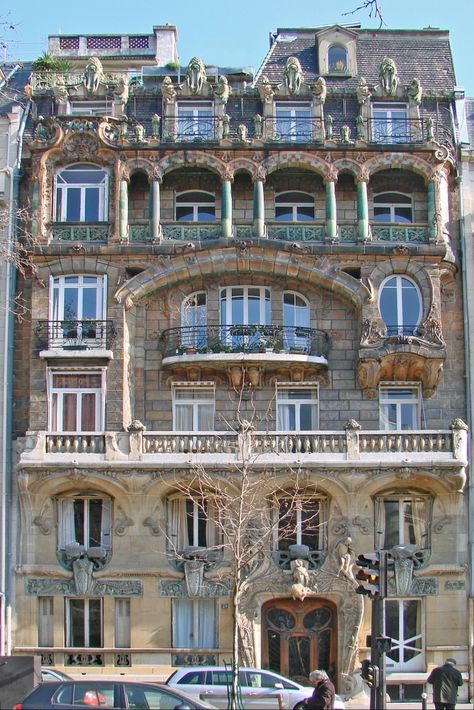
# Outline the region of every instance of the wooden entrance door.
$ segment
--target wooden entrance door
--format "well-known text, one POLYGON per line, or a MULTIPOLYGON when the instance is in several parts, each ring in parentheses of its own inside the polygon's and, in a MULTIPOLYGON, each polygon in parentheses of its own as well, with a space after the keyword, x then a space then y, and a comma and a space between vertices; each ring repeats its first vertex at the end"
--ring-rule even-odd
POLYGON ((336 606, 325 599, 311 598, 303 601, 288 599, 271 600, 264 605, 262 611, 262 667, 282 674, 298 682, 307 683, 309 672, 315 669, 325 669, 334 682, 336 674, 336 606))

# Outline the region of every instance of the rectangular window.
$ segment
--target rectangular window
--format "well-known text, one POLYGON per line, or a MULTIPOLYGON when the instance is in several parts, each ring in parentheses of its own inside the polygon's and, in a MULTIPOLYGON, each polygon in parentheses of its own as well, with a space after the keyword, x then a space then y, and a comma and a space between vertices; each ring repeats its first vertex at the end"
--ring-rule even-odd
POLYGON ((407 105, 400 103, 374 103, 372 107, 372 140, 378 143, 402 143, 409 142, 410 138, 410 134, 407 110, 407 105))
POLYGON ((388 387, 384 386, 380 388, 379 398, 380 410, 380 428, 385 431, 400 430, 415 430, 420 428, 420 393, 418 387, 388 387))
POLYGON ((54 646, 54 597, 38 597, 38 647, 50 647, 54 646))
POLYGON ((318 389, 315 387, 300 387, 290 386, 286 387, 278 386, 277 391, 277 430, 286 432, 293 431, 313 431, 318 429, 318 389))
POLYGON ((275 109, 275 139, 284 141, 301 142, 306 142, 312 140, 312 125, 311 108, 309 104, 293 103, 277 103, 275 109))
POLYGON ((130 605, 130 599, 124 598, 117 598, 115 601, 115 648, 131 648, 131 628, 130 605))
POLYGON ((70 598, 66 600, 66 645, 70 647, 101 648, 103 644, 102 635, 102 599, 92 599, 70 598))
POLYGON ((280 500, 278 512, 278 534, 277 549, 285 551, 289 549, 290 544, 307 545, 312 551, 325 549, 326 517, 326 508, 324 499, 314 499, 290 498, 280 500))
POLYGON ((431 512, 431 499, 416 496, 406 497, 394 495, 376 500, 376 543, 377 549, 389 550, 396 545, 406 544, 413 545, 420 550, 429 548, 430 544, 429 535, 431 512))
POLYGON ((214 389, 210 387, 173 387, 173 427, 174 431, 185 431, 189 432, 208 431, 213 431, 214 427, 214 410, 215 404, 214 389))
POLYGON ((49 430, 55 432, 73 432, 77 433, 94 432, 101 432, 104 428, 104 412, 103 373, 92 372, 86 373, 60 373, 50 372, 50 407, 49 430))
POLYGON ((406 671, 417 672, 424 671, 422 623, 422 614, 421 601, 413 599, 386 599, 385 604, 385 634, 392 639, 392 646, 391 651, 387 653, 386 663, 388 672, 395 672, 406 671))
POLYGON ((101 547, 107 550, 111 548, 112 502, 111 498, 63 498, 58 500, 58 546, 62 551, 69 545, 82 545, 87 548, 92 547, 101 547))
POLYGON ((105 101, 70 101, 70 109, 69 113, 72 115, 87 116, 104 116, 111 115, 112 111, 112 103, 105 101))
POLYGON ((215 601, 211 599, 172 599, 172 614, 173 648, 207 649, 216 648, 216 618, 215 601))
POLYGON ((213 107, 210 102, 203 103, 183 102, 178 102, 177 107, 177 127, 177 140, 188 141, 201 141, 214 139, 214 128, 213 107))

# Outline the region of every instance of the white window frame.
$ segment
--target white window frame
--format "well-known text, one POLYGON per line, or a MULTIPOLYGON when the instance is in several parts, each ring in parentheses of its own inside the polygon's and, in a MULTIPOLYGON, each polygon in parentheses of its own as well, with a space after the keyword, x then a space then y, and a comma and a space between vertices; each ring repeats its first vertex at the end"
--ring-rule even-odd
POLYGON ((62 425, 64 413, 64 394, 74 394, 77 396, 76 403, 76 422, 78 426, 75 431, 67 433, 83 434, 84 433, 103 434, 105 426, 105 404, 106 394, 105 379, 106 367, 85 370, 87 369, 83 369, 78 370, 74 369, 52 369, 48 370, 47 380, 48 400, 48 432, 66 433, 63 429, 62 425), (99 375, 101 379, 101 386, 88 388, 74 387, 67 388, 59 387, 55 387, 53 383, 55 375, 99 375), (82 394, 95 394, 95 427, 94 431, 83 431, 81 426, 82 416, 82 394), (54 398, 56 395, 56 421, 54 421, 54 398))
POLYGON ((205 520, 206 547, 214 549, 220 546, 220 530, 214 519, 218 512, 210 508, 209 500, 204 496, 183 495, 179 493, 168 496, 167 501, 167 520, 169 547, 170 552, 175 555, 181 553, 187 547, 205 547, 201 543, 199 521, 205 520), (188 540, 189 530, 187 512, 188 503, 192 503, 192 541, 188 540), (177 516, 173 521, 173 512, 177 516), (213 538, 213 543, 209 544, 213 538))
POLYGON ((177 382, 172 384, 173 427, 173 431, 189 431, 193 432, 214 431, 214 426, 209 429, 203 429, 200 425, 200 420, 201 416, 200 409, 204 406, 208 407, 212 405, 212 417, 213 423, 215 416, 215 383, 211 382, 191 383, 181 383, 177 382), (179 418, 177 412, 177 406, 185 406, 191 409, 192 426, 191 429, 182 430, 177 428, 179 418), (207 398, 194 398, 193 394, 197 392, 207 394, 207 398), (187 393, 189 397, 177 398, 177 392, 187 393))
POLYGON ((215 194, 209 191, 203 190, 187 190, 176 194, 175 199, 175 221, 184 223, 191 222, 206 223, 216 221, 216 205, 215 194), (192 194, 195 193, 200 193, 203 195, 208 195, 213 198, 213 202, 209 202, 196 200, 192 200, 179 202, 179 199, 188 194, 192 194), (192 208, 192 220, 179 220, 177 213, 177 209, 180 207, 192 208), (208 211, 213 208, 214 212, 213 220, 199 220, 199 213, 200 209, 205 209, 208 211))
POLYGON ((275 133, 275 137, 283 141, 296 142, 306 142, 313 139, 313 127, 311 103, 285 102, 279 101, 275 103, 275 122, 274 127, 275 133), (281 116, 283 111, 290 115, 281 116), (304 130, 301 130, 303 126, 304 130))
POLYGON ((269 325, 271 318, 271 292, 270 288, 264 286, 234 285, 220 288, 219 298, 221 326, 242 325, 269 325), (259 323, 254 323, 249 322, 249 294, 250 290, 259 291, 259 323), (243 313, 242 323, 236 323, 233 319, 232 314, 233 310, 232 306, 234 301, 233 294, 238 289, 242 289, 243 313))
POLYGON ((56 500, 58 527, 58 550, 65 550, 68 545, 73 544, 83 544, 86 549, 89 547, 88 543, 90 536, 90 501, 102 500, 101 515, 101 538, 99 546, 108 551, 112 548, 112 530, 113 508, 112 499, 107 496, 85 495, 61 496, 56 500), (75 532, 71 528, 71 522, 74 523, 74 503, 77 501, 84 501, 84 518, 82 535, 84 543, 75 540, 75 532))
POLYGON ((300 190, 286 190, 286 191, 275 194, 275 220, 281 222, 311 222, 315 220, 315 202, 314 195, 300 190), (279 202, 279 199, 289 194, 295 194, 304 195, 310 198, 310 200, 297 202, 292 200, 284 201, 279 202), (278 208, 281 207, 287 209, 292 215, 291 219, 285 220, 279 218, 276 213, 278 208), (312 217, 303 216, 298 212, 302 208, 312 208, 313 213, 312 217))
POLYGON ((397 545, 408 544, 415 544, 418 551, 430 549, 431 545, 430 533, 433 502, 431 497, 426 494, 414 492, 393 491, 379 496, 375 499, 375 545, 377 550, 390 550, 392 546, 386 546, 387 527, 386 520, 385 504, 389 502, 398 503, 398 524, 396 528, 397 532, 397 545), (419 517, 420 524, 418 534, 420 540, 416 541, 416 525, 411 524, 415 538, 415 543, 411 539, 406 539, 406 515, 405 506, 408 502, 411 507, 412 522, 416 512, 416 506, 423 508, 419 517))
POLYGON ((286 499, 290 502, 291 512, 296 514, 295 526, 296 530, 295 541, 288 544, 303 544, 305 525, 306 520, 303 520, 303 514, 305 507, 310 504, 319 503, 319 529, 318 533, 319 539, 319 545, 312 550, 315 551, 327 549, 327 542, 328 502, 324 496, 310 495, 306 496, 287 496, 283 495, 279 497, 279 501, 274 512, 276 519, 276 523, 273 530, 273 544, 275 550, 283 550, 280 544, 280 529, 279 524, 282 500, 286 499))
POLYGON ((108 211, 109 174, 103 167, 92 164, 77 163, 63 168, 56 172, 54 180, 54 209, 55 221, 62 223, 76 223, 76 221, 68 219, 68 191, 74 189, 80 189, 80 206, 79 223, 94 223, 107 221, 108 211), (87 171, 96 171, 102 174, 102 180, 95 182, 86 182, 68 183, 63 178, 61 182, 61 175, 70 171, 80 172, 80 170, 87 171), (86 197, 88 189, 96 189, 98 192, 98 209, 97 220, 86 221, 86 197))
POLYGON ((388 385, 384 383, 379 385, 379 424, 381 431, 413 431, 421 428, 421 392, 419 384, 411 384, 402 382, 388 385), (403 409, 410 406, 413 411, 414 426, 408 428, 403 426, 403 409), (395 409, 396 426, 390 428, 390 417, 388 413, 388 407, 395 409), (411 392, 411 397, 402 396, 402 390, 411 392))
POLYGON ((50 285, 49 319, 53 321, 66 321, 70 320, 74 321, 89 320, 104 320, 106 315, 107 276, 103 275, 87 274, 67 274, 59 276, 50 276, 50 285), (84 297, 87 290, 95 290, 96 294, 96 312, 94 318, 86 318, 84 315, 84 297), (74 289, 78 292, 77 302, 78 306, 77 310, 77 314, 69 314, 65 313, 65 290, 74 289), (88 282, 87 279, 96 279, 95 288, 92 281, 88 282), (77 279, 77 284, 68 280, 70 279, 77 279))
POLYGON ((283 382, 276 384, 275 396, 277 413, 276 432, 292 432, 299 433, 309 431, 314 431, 319 429, 319 384, 314 382, 300 383, 283 382), (285 429, 280 426, 282 419, 280 412, 280 408, 289 403, 294 405, 295 419, 295 429, 285 429), (310 404, 313 408, 313 416, 315 419, 315 427, 309 430, 301 429, 301 406, 310 404), (298 398, 284 399, 281 396, 283 392, 298 391, 298 390, 311 392, 313 396, 309 399, 298 398))
POLYGON ((105 100, 92 100, 74 101, 75 100, 69 102, 69 115, 87 116, 110 116, 112 113, 112 102, 105 100))
POLYGON ((38 647, 54 647, 54 597, 48 597, 38 597, 38 647))
POLYGON ((422 310, 423 306, 422 295, 418 286, 410 277, 405 274, 392 274, 381 282, 379 293, 379 310, 382 319, 385 323, 387 327, 387 335, 413 335, 414 331, 420 322, 422 315, 422 310), (418 298, 418 313, 413 323, 404 323, 404 291, 412 287, 418 298), (395 309, 396 323, 387 323, 382 312, 382 299, 383 293, 385 288, 394 289, 396 298, 395 305, 395 309), (391 280, 395 280, 395 286, 389 285, 391 280))
POLYGON ((218 635, 216 603, 214 599, 199 599, 187 598, 179 599, 177 598, 172 600, 172 648, 216 648, 218 635), (191 642, 191 646, 180 644, 180 629, 184 623, 180 621, 179 610, 180 605, 191 605, 191 625, 186 625, 184 634, 191 642), (199 644, 199 640, 205 635, 209 637, 207 640, 213 643, 203 645, 199 644), (207 607, 212 618, 208 619, 203 607, 207 607), (187 628, 188 634, 185 633, 187 628))
POLYGON ((214 107, 212 102, 201 102, 181 100, 176 102, 177 119, 176 132, 178 141, 193 141, 214 140, 215 136, 214 125, 214 107), (190 121, 190 132, 182 133, 181 123, 184 112, 191 115, 185 117, 190 121), (209 128, 199 120, 203 117, 209 119, 209 128))
POLYGON ((66 610, 65 616, 66 618, 66 648, 78 648, 78 646, 73 646, 71 616, 72 615, 71 602, 75 602, 80 601, 84 602, 84 648, 91 648, 90 643, 90 626, 91 622, 90 617, 90 601, 100 601, 100 612, 101 626, 100 631, 101 643, 98 648, 102 648, 104 641, 104 613, 103 598, 83 598, 77 597, 75 598, 65 598, 66 610))
POLYGON ((372 102, 372 140, 375 142, 389 144, 409 142, 408 107, 405 103, 386 102, 372 102), (397 136, 396 132, 402 125, 402 134, 397 136), (384 135, 380 136, 382 132, 378 127, 384 127, 384 135), (402 123, 397 125, 397 121, 402 123), (376 114, 384 114, 383 116, 376 114))
POLYGON ((115 598, 115 628, 114 643, 116 648, 131 648, 131 598, 115 598))
POLYGON ((425 637, 424 628, 425 624, 424 613, 424 606, 421 598, 405 598, 401 599, 386 599, 384 603, 385 625, 387 617, 387 604, 398 604, 399 608, 398 619, 398 625, 399 629, 397 638, 392 638, 392 651, 398 650, 401 657, 407 651, 416 650, 417 654, 414 658, 404 661, 404 660, 396 662, 390 658, 390 651, 387 655, 386 659, 387 671, 391 673, 396 672, 423 672, 425 669, 425 637), (408 602, 416 602, 418 609, 420 628, 420 632, 414 636, 405 638, 405 614, 404 605, 408 602), (420 640, 420 648, 413 647, 413 642, 420 640))
POLYGON ((413 199, 411 195, 393 190, 388 190, 383 192, 374 194, 373 204, 374 210, 374 221, 380 224, 400 223, 405 224, 412 224, 414 220, 413 199), (385 195, 396 194, 407 199, 405 203, 397 203, 389 201, 383 202, 376 202, 376 199, 385 195), (375 210, 377 207, 388 209, 390 213, 390 220, 382 220, 378 219, 379 215, 375 215, 375 210), (407 209, 411 210, 411 218, 408 220, 397 219, 397 215, 396 213, 399 208, 407 209))
POLYGON ((191 294, 184 299, 181 306, 181 327, 187 329, 181 332, 181 345, 185 347, 204 348, 207 344, 207 293, 204 291, 198 291, 191 294))

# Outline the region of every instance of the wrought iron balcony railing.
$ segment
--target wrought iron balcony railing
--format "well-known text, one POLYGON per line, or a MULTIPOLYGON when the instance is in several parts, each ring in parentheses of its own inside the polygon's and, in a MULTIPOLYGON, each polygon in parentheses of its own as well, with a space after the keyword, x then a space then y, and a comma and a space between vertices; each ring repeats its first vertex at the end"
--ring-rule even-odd
POLYGON ((109 235, 110 228, 108 223, 67 223, 63 222, 51 224, 50 230, 51 236, 51 241, 56 242, 102 242, 107 243, 109 235))
POLYGON ((423 119, 397 118, 371 118, 368 122, 368 140, 371 142, 389 144, 412 143, 420 143, 429 141, 429 135, 427 125, 423 119))
POLYGON ((236 324, 223 326, 190 326, 173 328, 163 331, 160 339, 159 348, 165 358, 182 354, 205 353, 255 353, 269 351, 294 353, 326 357, 330 348, 330 341, 327 333, 318 329, 294 326, 256 325, 243 325, 236 324))
POLYGON ((36 332, 41 348, 67 350, 106 349, 110 349, 116 334, 113 320, 72 320, 52 321, 40 320, 36 327, 36 332))

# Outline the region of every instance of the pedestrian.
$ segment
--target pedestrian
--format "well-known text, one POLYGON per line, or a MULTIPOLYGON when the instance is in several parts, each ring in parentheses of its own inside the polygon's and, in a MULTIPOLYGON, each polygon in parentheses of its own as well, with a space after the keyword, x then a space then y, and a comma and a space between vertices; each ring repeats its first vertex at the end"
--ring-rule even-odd
POLYGON ((314 670, 309 675, 309 684, 315 688, 311 697, 305 700, 305 710, 333 710, 335 697, 335 689, 325 670, 314 670))
POLYGON ((433 685, 433 700, 436 710, 454 710, 457 699, 458 687, 462 686, 463 682, 461 674, 455 667, 456 663, 456 659, 448 658, 444 664, 433 669, 428 678, 427 682, 433 685))

